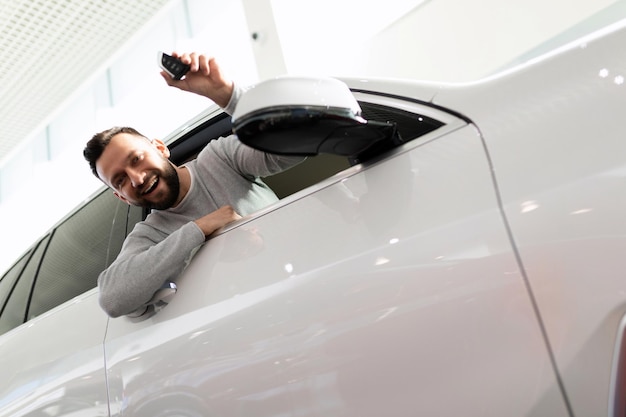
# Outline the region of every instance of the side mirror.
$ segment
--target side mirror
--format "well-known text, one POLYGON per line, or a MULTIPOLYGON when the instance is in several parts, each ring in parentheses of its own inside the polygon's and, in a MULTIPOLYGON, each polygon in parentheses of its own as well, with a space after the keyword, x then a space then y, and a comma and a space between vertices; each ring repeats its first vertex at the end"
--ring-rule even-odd
POLYGON ((361 159, 373 148, 389 148, 398 145, 402 142, 393 123, 364 120, 361 116, 361 108, 345 83, 333 78, 282 77, 259 83, 241 97, 233 116, 233 131, 243 143, 260 150, 274 154, 309 156, 325 153, 361 159))

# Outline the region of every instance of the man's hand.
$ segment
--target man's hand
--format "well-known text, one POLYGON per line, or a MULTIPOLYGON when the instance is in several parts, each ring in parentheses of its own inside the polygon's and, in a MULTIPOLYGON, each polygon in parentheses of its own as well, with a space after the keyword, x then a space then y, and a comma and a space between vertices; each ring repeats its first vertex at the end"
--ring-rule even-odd
POLYGON ((173 52, 172 56, 178 58, 184 63, 190 65, 190 69, 182 80, 175 80, 164 71, 160 72, 168 85, 204 96, 212 100, 221 107, 226 107, 231 97, 233 90, 233 82, 224 75, 214 57, 195 53, 181 53, 173 52))
POLYGON ((241 216, 235 212, 231 206, 223 206, 217 210, 196 220, 195 222, 207 237, 220 228, 232 222, 241 218, 241 216))

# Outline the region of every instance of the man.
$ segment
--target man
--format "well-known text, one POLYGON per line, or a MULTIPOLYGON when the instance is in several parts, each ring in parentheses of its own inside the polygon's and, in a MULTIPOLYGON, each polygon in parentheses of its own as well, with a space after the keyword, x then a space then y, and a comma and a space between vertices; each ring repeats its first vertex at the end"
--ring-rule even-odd
MULTIPOLYGON (((182 166, 176 166, 169 161, 169 150, 162 141, 148 139, 132 128, 117 127, 96 134, 86 145, 84 155, 95 175, 114 191, 116 196, 127 203, 153 209, 144 222, 138 223, 127 238, 117 259, 99 276, 100 304, 108 315, 115 317, 132 313, 141 308, 167 280, 173 280, 183 269, 191 253, 219 228, 276 201, 278 197, 259 179, 288 168, 301 161, 301 157, 289 157, 267 154, 248 147, 232 136, 211 141, 200 153, 196 159, 182 166)), ((214 58, 194 53, 174 54, 191 68, 183 80, 175 80, 164 72, 160 72, 168 85, 207 97, 232 114, 242 91, 223 75, 214 58)))

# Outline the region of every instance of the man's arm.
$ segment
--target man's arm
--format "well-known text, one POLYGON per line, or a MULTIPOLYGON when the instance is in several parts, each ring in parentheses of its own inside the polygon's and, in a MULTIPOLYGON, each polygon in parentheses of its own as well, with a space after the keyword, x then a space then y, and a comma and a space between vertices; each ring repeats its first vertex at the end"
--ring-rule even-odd
POLYGON ((204 242, 213 232, 240 217, 231 207, 225 206, 193 222, 189 222, 168 236, 164 233, 144 223, 139 223, 125 241, 122 250, 115 261, 100 275, 98 280, 100 305, 109 316, 116 317, 132 313, 147 302, 166 280, 174 280, 183 270, 192 251, 204 242))
POLYGON ((241 218, 241 216, 230 206, 223 206, 217 210, 194 221, 206 237, 210 236, 213 232, 230 223, 241 218))
MULTIPOLYGON (((175 80, 164 71, 160 72, 168 85, 204 96, 211 99, 229 114, 233 112, 241 95, 245 92, 240 86, 236 86, 233 81, 226 77, 213 57, 195 53, 186 53, 180 54, 173 51, 172 55, 178 58, 183 62, 190 65, 190 70, 182 80, 175 80)), ((261 152, 241 143, 237 140, 225 145, 223 159, 229 159, 233 168, 243 175, 252 175, 258 177, 264 177, 281 172, 303 161, 306 157, 292 156, 283 156, 261 152)))
POLYGON ((168 85, 206 97, 212 100, 222 108, 226 107, 232 95, 234 82, 225 76, 215 58, 207 55, 195 53, 181 53, 173 52, 172 56, 179 58, 184 63, 190 65, 190 69, 182 80, 175 80, 168 74, 164 71, 160 72, 168 85))

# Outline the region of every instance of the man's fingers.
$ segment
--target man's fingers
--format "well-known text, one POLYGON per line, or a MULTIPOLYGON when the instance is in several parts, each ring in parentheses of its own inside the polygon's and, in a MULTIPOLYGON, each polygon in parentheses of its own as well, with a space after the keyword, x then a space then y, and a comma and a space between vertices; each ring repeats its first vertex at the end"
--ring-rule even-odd
POLYGON ((167 84, 174 87, 180 88, 180 81, 173 78, 166 72, 165 71, 161 71, 160 74, 167 84))
POLYGON ((208 76, 210 76, 209 75, 211 71, 210 64, 210 60, 213 58, 211 57, 203 54, 198 57, 199 69, 201 71, 203 75, 208 76))
POLYGON ((199 66, 198 61, 198 54, 194 52, 190 54, 188 54, 189 60, 189 61, 184 63, 190 64, 190 72, 194 72, 198 71, 199 66))
POLYGON ((161 71, 160 74, 164 79, 168 85, 172 85, 173 78, 167 73, 165 71, 161 71))

